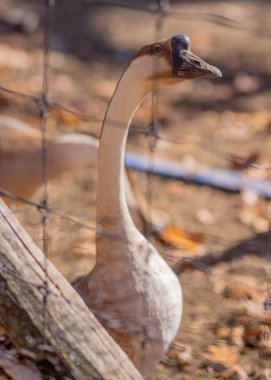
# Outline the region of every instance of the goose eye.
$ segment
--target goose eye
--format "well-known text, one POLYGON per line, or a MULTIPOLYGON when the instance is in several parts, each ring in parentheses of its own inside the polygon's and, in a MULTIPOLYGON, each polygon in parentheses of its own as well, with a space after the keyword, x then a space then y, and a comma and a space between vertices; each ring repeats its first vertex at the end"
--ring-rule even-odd
POLYGON ((161 45, 159 44, 157 44, 153 46, 152 50, 153 54, 157 55, 161 54, 163 50, 161 45))

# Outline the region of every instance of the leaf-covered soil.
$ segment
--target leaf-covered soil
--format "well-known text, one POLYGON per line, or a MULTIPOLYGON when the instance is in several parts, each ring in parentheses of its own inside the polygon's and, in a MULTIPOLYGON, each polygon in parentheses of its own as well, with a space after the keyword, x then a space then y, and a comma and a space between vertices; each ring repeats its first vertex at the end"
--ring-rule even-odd
MULTIPOLYGON (((149 379, 247 379, 262 380, 271 378, 271 311, 270 274, 271 238, 268 233, 271 220, 270 201, 261 198, 252 192, 228 193, 218 189, 154 177, 151 183, 151 212, 154 224, 168 226, 162 237, 153 241, 171 263, 189 263, 192 259, 192 265, 181 265, 180 279, 184 295, 184 318, 176 342, 149 379)), ((161 91, 159 96, 158 117, 162 126, 160 132, 161 138, 156 144, 155 155, 172 160, 197 165, 238 169, 258 179, 270 178, 271 120, 271 59, 270 50, 271 16, 269 3, 258 1, 218 2, 184 2, 171 8, 173 12, 200 14, 191 17, 165 18, 161 33, 162 37, 183 32, 190 36, 194 52, 222 70, 223 78, 214 81, 204 80, 191 81, 177 87, 161 91), (221 14, 237 20, 236 29, 203 20, 204 14, 221 14)), ((84 121, 77 116, 58 110, 51 111, 48 118, 48 131, 50 135, 73 131, 89 133, 99 136, 101 122, 109 100, 127 59, 142 45, 154 39, 155 16, 125 9, 104 7, 93 11, 89 8, 85 16, 89 24, 88 38, 95 41, 87 54, 87 46, 82 44, 81 51, 84 61, 69 52, 67 32, 69 23, 62 19, 63 29, 52 33, 52 46, 61 47, 61 51, 53 51, 50 60, 49 90, 53 99, 71 109, 94 116, 98 122, 84 121), (97 41, 106 48, 96 50, 97 41)), ((40 30, 26 35, 9 30, 0 37, 0 86, 27 93, 39 93, 42 85, 42 55, 40 30)), ((61 272, 71 281, 93 265, 95 258, 95 241, 92 233, 67 219, 51 214, 49 221, 49 257, 61 272)), ((64 215, 73 216, 87 223, 95 221, 96 168, 85 167, 74 173, 67 173, 49 184, 50 204, 64 215)), ((22 120, 39 129, 39 114, 36 104, 1 91, 0 96, 0 112, 22 120)), ((42 246, 41 216, 38 210, 17 204, 12 206, 18 217, 38 244, 42 246)), ((150 141, 144 135, 132 132, 129 137, 127 150, 148 153, 150 141)), ((144 102, 134 118, 134 125, 149 125, 152 116, 150 96, 144 102)), ((133 173, 133 183, 144 198, 147 192, 147 179, 145 174, 133 173)), ((39 11, 32 2, 5 1, 2 6, 4 14, 14 6, 23 6, 23 9, 39 11)), ((0 360, 4 376, 15 378, 0 360)), ((42 199, 39 191, 34 199, 42 199)))

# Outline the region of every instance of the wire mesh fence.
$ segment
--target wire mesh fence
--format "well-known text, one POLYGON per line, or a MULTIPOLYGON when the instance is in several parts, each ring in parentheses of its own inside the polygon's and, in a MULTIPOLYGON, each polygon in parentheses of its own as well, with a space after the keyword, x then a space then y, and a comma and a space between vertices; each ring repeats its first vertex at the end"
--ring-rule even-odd
MULTIPOLYGON (((47 305, 50 294, 48 287, 47 261, 50 256, 50 245, 55 238, 49 231, 51 217, 58 219, 61 226, 56 232, 56 240, 59 240, 59 235, 66 224, 72 225, 76 234, 82 229, 90 231, 95 238, 105 237, 109 240, 127 244, 123 235, 89 221, 85 214, 81 217, 63 210, 52 202, 48 185, 49 178, 48 125, 52 112, 60 112, 94 124, 94 127, 103 120, 95 115, 85 113, 73 106, 68 106, 62 102, 55 101, 52 95, 54 84, 50 79, 51 55, 51 38, 53 31, 52 19, 57 5, 54 0, 44 0, 43 23, 43 44, 42 85, 38 94, 25 93, 0 85, 0 91, 12 99, 23 99, 23 107, 29 102, 35 105, 39 114, 40 124, 40 174, 42 186, 42 196, 40 202, 0 187, 0 194, 6 199, 24 204, 38 211, 41 217, 35 221, 41 231, 33 238, 37 241, 42 241, 42 249, 45 255, 45 271, 43 287, 43 311, 44 329, 50 331, 47 318, 47 305)), ((153 241, 154 235, 158 236, 161 244, 161 237, 155 228, 154 215, 154 199, 155 187, 153 174, 155 157, 159 154, 157 146, 164 143, 170 148, 174 146, 186 146, 201 150, 207 154, 222 162, 222 166, 232 165, 244 169, 252 169, 268 178, 270 170, 270 162, 259 163, 252 157, 244 157, 208 142, 195 138, 195 136, 182 138, 173 136, 165 129, 160 115, 162 104, 159 89, 152 93, 150 122, 134 124, 131 129, 134 134, 147 141, 148 167, 145 186, 146 210, 145 218, 146 226, 145 235, 148 241, 153 241)), ((96 1, 87 0, 85 1, 91 13, 91 7, 124 9, 132 12, 137 11, 149 14, 153 17, 153 40, 159 40, 165 37, 164 28, 168 20, 191 20, 191 22, 205 22, 245 34, 261 41, 270 38, 270 29, 253 25, 244 21, 238 21, 217 13, 188 12, 177 9, 169 1, 139 2, 117 1, 96 1)), ((270 341, 269 269, 270 249, 270 206, 267 200, 262 202, 265 209, 264 240, 261 255, 266 258, 264 283, 266 287, 262 304, 258 305, 261 310, 260 316, 255 312, 252 318, 240 322, 242 315, 234 315, 231 322, 233 327, 243 326, 247 334, 249 329, 260 327, 256 338, 257 344, 249 341, 248 345, 255 345, 259 350, 259 359, 252 358, 255 362, 252 372, 257 373, 257 368, 262 366, 262 370, 269 369, 270 359, 269 345, 270 341)), ((189 266, 217 279, 222 279, 222 283, 230 282, 233 289, 248 285, 243 283, 243 279, 234 275, 234 270, 227 273, 218 270, 215 274, 211 272, 210 264, 231 259, 242 255, 242 244, 246 244, 255 252, 253 241, 242 242, 242 239, 235 239, 237 247, 221 252, 216 249, 223 239, 227 242, 226 238, 218 234, 205 233, 211 253, 195 259, 181 253, 172 252, 160 245, 161 249, 165 251, 165 256, 170 263, 173 255, 174 269, 178 274, 189 266)), ((151 336, 148 325, 148 321, 144 322, 144 309, 147 305, 142 305, 142 319, 140 327, 128 318, 122 322, 125 329, 136 338, 140 333, 144 337, 138 349, 142 351, 142 357, 146 356, 149 341, 155 342, 156 337, 151 336)), ((193 334, 202 334, 208 325, 212 325, 213 313, 201 313, 201 323, 199 327, 186 320, 183 332, 189 332, 193 344, 193 334)), ((105 306, 101 301, 102 309, 89 308, 106 324, 116 323, 110 314, 106 315, 105 306)), ((110 125, 113 129, 125 129, 126 125, 116 119, 109 119, 110 125)), ((147 249, 144 264, 147 268, 151 259, 151 246, 149 242, 143 249, 147 249)), ((247 265, 243 272, 257 277, 260 271, 247 265)), ((253 201, 255 195, 248 193, 248 203, 253 201)), ((206 371, 205 376, 215 376, 213 372, 206 371)), ((183 282, 189 281, 188 274, 183 276, 183 282)), ((181 351, 183 347, 177 344, 174 349, 181 351)), ((146 289, 148 279, 141 285, 146 289)), ((200 303, 204 305, 204 300, 201 295, 200 303)), ((124 296, 123 303, 130 303, 124 296)), ((202 212, 200 219, 206 220, 202 212)), ((76 325, 70 328, 76 331, 76 325)), ((221 320, 225 317, 222 311, 221 320)), ((249 294, 246 298, 253 297, 249 294)), ((142 246, 138 249, 142 252, 142 246)), ((229 239, 230 244, 234 241, 229 239)))

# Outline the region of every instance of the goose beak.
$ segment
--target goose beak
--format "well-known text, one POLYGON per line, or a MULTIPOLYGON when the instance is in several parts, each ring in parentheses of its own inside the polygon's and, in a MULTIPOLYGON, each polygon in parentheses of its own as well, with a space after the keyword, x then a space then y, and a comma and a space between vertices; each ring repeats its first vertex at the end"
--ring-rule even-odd
POLYGON ((217 68, 209 64, 188 50, 181 50, 180 53, 182 59, 182 63, 178 69, 176 73, 178 77, 182 77, 186 79, 190 79, 198 77, 208 77, 215 78, 222 77, 221 71, 217 68))
POLYGON ((192 78, 202 76, 212 78, 218 78, 222 77, 222 74, 220 70, 216 67, 210 65, 202 59, 197 56, 190 51, 188 50, 183 50, 182 49, 181 54, 183 58, 183 62, 182 66, 181 66, 178 74, 183 75, 184 75, 184 73, 188 74, 190 78, 192 78))

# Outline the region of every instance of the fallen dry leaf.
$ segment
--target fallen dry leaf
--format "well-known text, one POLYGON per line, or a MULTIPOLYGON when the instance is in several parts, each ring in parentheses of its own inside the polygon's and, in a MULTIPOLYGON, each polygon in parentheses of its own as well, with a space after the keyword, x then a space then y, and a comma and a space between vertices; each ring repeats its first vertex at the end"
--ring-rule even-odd
POLYGON ((244 333, 244 326, 240 325, 241 326, 231 326, 223 325, 225 326, 220 326, 216 331, 218 338, 225 340, 228 344, 232 345, 236 345, 239 349, 243 349, 244 343, 243 339, 244 333))
POLYGON ((176 340, 171 346, 169 351, 166 356, 167 360, 166 364, 172 365, 174 366, 175 365, 181 368, 187 365, 187 364, 191 364, 193 359, 192 356, 192 350, 191 346, 188 345, 179 340, 176 340))
POLYGON ((223 379, 228 380, 247 380, 248 377, 247 374, 243 368, 238 365, 234 365, 231 369, 227 370, 223 373, 223 379))
POLYGON ((1 324, 0 326, 0 342, 5 342, 8 338, 6 329, 1 324))
POLYGON ((250 299, 256 301, 262 300, 262 293, 263 289, 262 286, 257 279, 251 276, 246 275, 229 273, 225 276, 225 272, 220 272, 220 270, 215 270, 211 278, 214 284, 214 288, 216 292, 224 295, 225 297, 234 299, 235 300, 250 299))
POLYGON ((239 354, 235 346, 229 346, 223 343, 224 344, 216 345, 210 345, 208 348, 208 352, 202 355, 202 356, 205 360, 205 364, 207 367, 209 366, 213 368, 216 372, 222 372, 231 369, 234 365, 238 363, 239 359, 239 354))
POLYGON ((256 348, 260 348, 261 344, 263 332, 263 323, 258 319, 249 315, 246 310, 233 313, 229 318, 229 322, 230 326, 242 326, 244 330, 242 338, 245 345, 251 347, 256 348))
POLYGON ((15 380, 42 380, 40 373, 29 368, 23 365, 18 363, 15 359, 11 359, 3 353, 0 353, 0 365, 4 370, 7 375, 12 379, 15 380))
POLYGON ((190 251, 194 253, 198 253, 204 242, 203 234, 199 233, 190 233, 177 226, 170 226, 165 226, 165 227, 159 235, 159 237, 162 241, 167 243, 175 247, 190 251))
POLYGON ((270 223, 270 219, 269 202, 258 197, 258 195, 252 191, 248 190, 241 193, 241 198, 242 202, 239 214, 239 219, 242 223, 250 226, 258 233, 264 232, 268 231, 270 223))
POLYGON ((260 153, 255 151, 250 153, 246 156, 241 156, 233 155, 235 154, 230 155, 230 164, 231 168, 238 170, 243 170, 248 168, 252 166, 258 161, 260 157, 260 153))
POLYGON ((53 111, 52 111, 50 115, 50 117, 51 117, 57 120, 57 124, 58 123, 65 126, 70 125, 74 126, 79 124, 82 123, 82 119, 76 115, 71 113, 66 112, 61 109, 57 109, 53 111))

